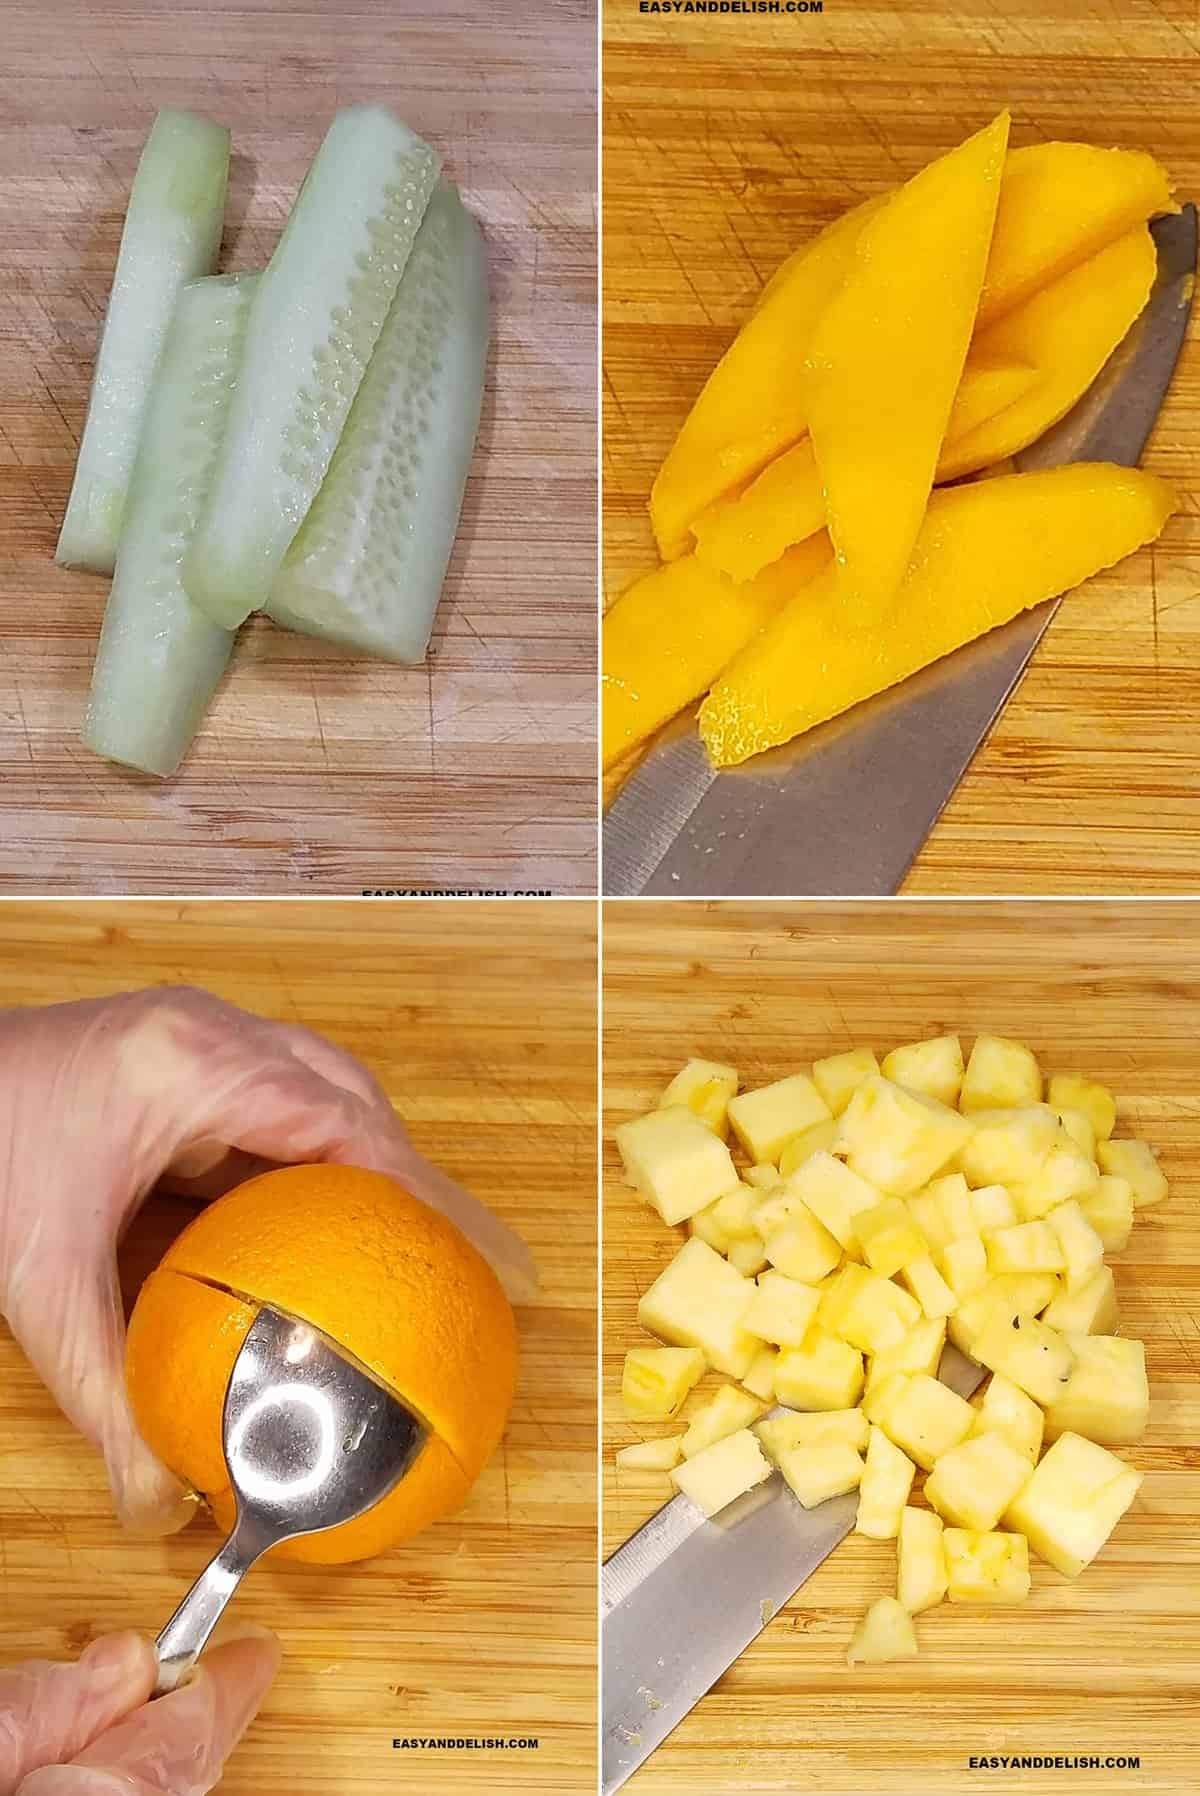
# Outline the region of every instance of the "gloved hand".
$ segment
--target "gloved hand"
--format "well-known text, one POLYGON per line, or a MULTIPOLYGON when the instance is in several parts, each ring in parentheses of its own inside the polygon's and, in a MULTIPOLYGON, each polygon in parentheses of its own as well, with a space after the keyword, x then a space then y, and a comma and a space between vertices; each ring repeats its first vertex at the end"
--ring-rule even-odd
POLYGON ((339 1162, 395 1175, 418 1197, 446 1213, 491 1261, 511 1298, 528 1298, 536 1286, 529 1252, 500 1220, 417 1153, 381 1087, 353 1057, 307 1029, 263 1020, 196 989, 163 988, 58 1006, 0 1012, 0 1311, 69 1419, 104 1452, 118 1513, 126 1525, 143 1533, 169 1533, 190 1519, 192 1499, 149 1451, 135 1429, 123 1381, 123 1320, 114 1254, 122 1231, 153 1186, 166 1175, 213 1196, 266 1163, 339 1162))
POLYGON ((279 1665, 279 1643, 265 1630, 247 1628, 207 1652, 185 1686, 152 1703, 148 1702, 156 1674, 156 1655, 150 1642, 135 1634, 110 1635, 92 1642, 76 1665, 31 1661, 0 1671, 0 1796, 205 1796, 219 1780, 224 1762, 258 1709, 279 1665))

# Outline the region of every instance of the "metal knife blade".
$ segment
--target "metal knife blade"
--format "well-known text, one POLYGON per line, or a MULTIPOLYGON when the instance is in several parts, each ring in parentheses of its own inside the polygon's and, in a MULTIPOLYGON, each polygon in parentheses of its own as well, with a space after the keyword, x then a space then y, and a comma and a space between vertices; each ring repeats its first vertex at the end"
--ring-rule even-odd
MULTIPOLYGON (((682 1494, 667 1504, 603 1565, 601 1584, 602 1650, 602 1793, 612 1796, 684 1717, 850 1531, 858 1506, 852 1493, 805 1511, 778 1473, 710 1521, 682 1494)), ((947 1345, 939 1369, 939 1378, 963 1397, 971 1395, 985 1375, 979 1366, 947 1345)))
MULTIPOLYGON (((709 765, 691 717, 666 731, 613 801, 603 830, 603 884, 606 895, 730 896, 877 895, 894 892, 1032 655, 1059 602, 1037 607, 849 713, 740 767, 717 772, 709 765)), ((1021 469, 1047 468, 1085 459, 1136 465, 1165 396, 1187 329, 1197 257, 1197 214, 1192 205, 1151 225, 1158 252, 1157 280, 1143 316, 1072 413, 1014 460, 1021 469)))

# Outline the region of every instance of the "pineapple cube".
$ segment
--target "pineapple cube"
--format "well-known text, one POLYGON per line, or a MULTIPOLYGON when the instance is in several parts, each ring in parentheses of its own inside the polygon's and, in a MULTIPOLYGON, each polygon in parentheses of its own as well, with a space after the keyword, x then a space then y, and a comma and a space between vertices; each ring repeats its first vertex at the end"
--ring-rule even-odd
POLYGON ((681 1451, 685 1459, 692 1458, 709 1446, 757 1421, 763 1413, 763 1404, 745 1392, 732 1385, 723 1385, 695 1413, 681 1439, 681 1451))
POLYGON ((1055 1144, 1033 1177, 1025 1181, 1013 1181, 1012 1194, 1023 1219, 1034 1220, 1041 1218, 1058 1205, 1075 1198, 1081 1198, 1095 1191, 1100 1177, 1096 1164, 1073 1143, 1065 1138, 1055 1144))
POLYGON ((1095 1129, 1089 1116, 1079 1109, 1053 1105, 1064 1133, 1089 1160, 1095 1162, 1097 1139, 1095 1129))
POLYGON ((949 1316, 957 1306, 958 1300, 953 1290, 949 1287, 929 1255, 925 1255, 905 1266, 900 1275, 928 1319, 940 1319, 949 1316))
POLYGON ((1065 1266, 1065 1257, 1059 1238, 1051 1225, 1043 1221, 1032 1221, 988 1233, 984 1238, 989 1269, 993 1275, 1026 1272, 1058 1272, 1065 1266))
POLYGON ((821 1222, 802 1204, 789 1218, 766 1232, 764 1247, 767 1260, 779 1271, 804 1283, 815 1285, 838 1266, 842 1257, 841 1246, 821 1222))
POLYGON ((939 1252, 948 1244, 949 1238, 943 1213, 933 1185, 924 1190, 909 1196, 904 1201, 914 1223, 921 1233, 931 1253, 939 1252))
POLYGON ((716 1216, 716 1201, 694 1214, 688 1219, 687 1226, 689 1234, 698 1237, 720 1254, 726 1254, 732 1244, 731 1239, 718 1222, 716 1216))
POLYGON ((1015 1202, 1007 1188, 1000 1184, 992 1184, 973 1190, 970 1200, 976 1229, 981 1235, 985 1230, 993 1230, 1014 1225, 1021 1219, 1015 1202))
POLYGON ((959 1103, 964 1116, 986 1109, 1006 1109, 1039 1103, 1042 1095, 1042 1076, 1035 1056, 1028 1047, 1018 1042, 997 1036, 981 1035, 976 1039, 964 1074, 959 1103))
POLYGON ((738 1185, 738 1175, 727 1146, 685 1105, 655 1111, 617 1126, 615 1138, 629 1183, 644 1195, 668 1225, 681 1223, 738 1185))
POLYGON ((755 1396, 765 1402, 773 1400, 776 1362, 778 1358, 778 1350, 770 1345, 763 1345, 742 1380, 743 1386, 755 1396))
POLYGON ((618 1450, 615 1455, 615 1464, 622 1469, 660 1471, 669 1471, 680 1462, 680 1435, 671 1435, 660 1439, 634 1443, 618 1450))
POLYGON ((826 1441, 818 1444, 785 1449, 780 1452, 778 1464, 786 1482, 803 1507, 808 1509, 857 1488, 863 1474, 864 1463, 861 1455, 843 1441, 826 1441))
POLYGON ((986 1110, 976 1116, 971 1134, 958 1154, 958 1163, 970 1186, 977 1188, 997 1184, 1010 1188, 1015 1183, 1033 1180, 1051 1150, 1059 1142, 1061 1131, 1056 1113, 1046 1106, 1032 1105, 1023 1107, 986 1110))
POLYGON ((920 1318, 920 1308, 916 1300, 880 1274, 848 1261, 825 1289, 820 1299, 819 1322, 825 1331, 866 1352, 876 1353, 899 1342, 920 1318))
POLYGON ((964 1399, 929 1375, 918 1373, 908 1375, 898 1374, 881 1387, 871 1400, 869 1419, 887 1433, 891 1440, 928 1472, 939 1457, 966 1437, 974 1421, 974 1412, 964 1399))
POLYGON ((925 1498, 944 1519, 958 1527, 986 1533, 994 1528, 1032 1474, 1031 1461, 999 1432, 987 1431, 972 1435, 937 1460, 925 1484, 925 1498))
POLYGON ((763 1163, 749 1166, 743 1173, 743 1182, 761 1193, 776 1189, 782 1183, 779 1169, 773 1163, 763 1163))
POLYGON ((777 1271, 767 1271, 760 1276, 742 1324, 751 1333, 776 1346, 798 1347, 803 1341, 821 1300, 816 1290, 777 1271))
POLYGON ((1167 1179, 1158 1166, 1155 1150, 1144 1142, 1133 1140, 1100 1142, 1097 1150, 1101 1172, 1123 1178, 1130 1184, 1135 1208, 1147 1207, 1163 1201, 1168 1193, 1167 1179))
POLYGON ((740 1182, 734 1189, 717 1200, 713 1207, 713 1217, 718 1226, 731 1241, 742 1238, 747 1238, 757 1233, 756 1212, 762 1196, 755 1188, 740 1182))
POLYGON ((940 1517, 928 1510, 907 1506, 901 1514, 898 1535, 898 1599, 906 1611, 915 1614, 942 1601, 946 1593, 948 1578, 944 1541, 944 1527, 940 1517))
POLYGON ((833 1117, 839 1117, 860 1085, 879 1072, 879 1063, 870 1049, 857 1049, 818 1060, 812 1067, 813 1081, 833 1117))
POLYGON ((753 1284, 699 1238, 691 1238, 684 1244, 639 1301, 637 1315, 641 1327, 674 1345, 697 1347, 715 1369, 735 1378, 743 1377, 762 1343, 742 1326, 742 1318, 755 1292, 753 1284))
POLYGON ((1042 1320, 1066 1335, 1077 1334, 1113 1335, 1118 1325, 1119 1315, 1112 1271, 1107 1265, 1101 1265, 1090 1280, 1073 1290, 1060 1293, 1044 1311, 1042 1320))
POLYGON ((958 1036, 946 1035, 937 1038, 899 1047, 887 1055, 880 1070, 886 1079, 951 1107, 957 1103, 964 1072, 964 1060, 958 1036))
POLYGON ((810 1157, 789 1181, 789 1191, 794 1192, 844 1249, 857 1245, 855 1219, 858 1214, 876 1207, 880 1201, 880 1192, 830 1153, 822 1151, 810 1157))
POLYGON ((659 1101, 660 1109, 681 1105, 691 1109, 720 1139, 725 1139, 728 1132, 727 1106, 737 1089, 738 1076, 734 1067, 694 1058, 689 1060, 668 1086, 659 1101))
POLYGON ((954 1110, 875 1075, 858 1088, 840 1120, 839 1147, 847 1152, 849 1169, 887 1195, 907 1196, 918 1192, 954 1158, 971 1134, 971 1124, 954 1110))
POLYGON ((1068 1337, 1075 1359, 1069 1378, 1045 1413, 1046 1438, 1051 1441, 1070 1431, 1106 1447, 1132 1445, 1143 1437, 1149 1418, 1149 1393, 1145 1361, 1145 1346, 1141 1341, 1111 1335, 1085 1334, 1068 1337))
POLYGON ((779 1163, 780 1176, 787 1177, 815 1153, 831 1149, 837 1134, 837 1125, 833 1117, 814 1124, 789 1140, 782 1152, 779 1163))
POLYGON ((854 1216, 854 1228, 868 1266, 889 1278, 911 1261, 927 1256, 928 1250, 926 1241, 905 1203, 901 1199, 889 1198, 854 1216))
POLYGON ((830 1111, 812 1081, 804 1074, 795 1074, 763 1087, 743 1093, 730 1100, 728 1108, 729 1121, 738 1140, 754 1162, 778 1161, 787 1143, 814 1124, 830 1118, 830 1111))
POLYGON ((944 1536, 948 1575, 948 1597, 951 1602, 968 1602, 992 1604, 1017 1604, 1027 1599, 1030 1589, 1028 1542, 1024 1534, 947 1528, 944 1536))
POLYGON ((988 1282, 990 1276, 986 1246, 980 1235, 973 1235, 949 1242, 941 1254, 940 1267, 942 1276, 954 1296, 956 1305, 971 1296, 988 1282))
POLYGON ((1132 1230, 1135 1206, 1132 1187, 1127 1179, 1118 1175, 1102 1174, 1095 1191, 1079 1200, 1081 1209, 1086 1218, 1099 1235, 1107 1252, 1121 1252, 1127 1244, 1132 1230))
POLYGON ((1008 1525, 1021 1531, 1041 1558, 1068 1577, 1078 1576, 1098 1553, 1133 1500, 1144 1476, 1101 1446, 1075 1433, 1065 1433, 1049 1448, 1031 1478, 1012 1505, 1006 1518, 1008 1525))
POLYGON ((891 1539, 897 1536, 901 1517, 910 1493, 916 1469, 913 1461, 896 1446, 882 1429, 872 1426, 859 1491, 859 1501, 855 1526, 858 1533, 874 1539, 891 1539))
POLYGON ((946 1324, 943 1318, 929 1318, 918 1321, 901 1341, 871 1357, 866 1390, 878 1389, 889 1377, 899 1373, 923 1372, 936 1377, 945 1342, 946 1324))
POLYGON ((893 1598, 881 1597, 871 1605, 856 1629, 847 1653, 847 1664, 880 1663, 917 1656, 918 1646, 910 1612, 893 1598))
POLYGON ((703 1353, 694 1347, 658 1347, 630 1349, 624 1360, 621 1394, 625 1414, 633 1420, 666 1420, 672 1418, 682 1406, 688 1393, 704 1374, 706 1367, 703 1353))
POLYGON ((1103 1085, 1072 1075, 1053 1075, 1049 1082, 1047 1095, 1049 1103, 1056 1108, 1070 1108, 1082 1113, 1087 1117, 1097 1140, 1107 1140, 1111 1135, 1116 1121, 1116 1102, 1111 1092, 1103 1085))
POLYGON ((1064 1280, 1067 1292, 1073 1292, 1089 1282, 1103 1263, 1104 1245, 1100 1236, 1087 1220, 1078 1202, 1071 1200, 1051 1210, 1046 1219, 1056 1235, 1062 1251, 1064 1263, 1064 1280))
POLYGON ((671 1472, 671 1478, 676 1487, 700 1508, 706 1516, 712 1517, 741 1495, 770 1478, 773 1469, 749 1429, 743 1429, 716 1442, 671 1472))
POLYGON ((863 1355, 845 1342, 813 1327, 803 1347, 782 1350, 776 1365, 775 1395, 778 1402, 797 1408, 813 1410, 840 1410, 855 1406, 862 1392, 864 1380, 863 1355))
POLYGON ((781 1453, 789 1449, 839 1442, 861 1453, 868 1447, 870 1427, 860 1407, 835 1411, 788 1412, 766 1418, 754 1425, 754 1430, 769 1458, 777 1463, 781 1453))
POLYGON ((972 1429, 973 1437, 992 1431, 1000 1435, 1031 1464, 1036 1464, 1043 1440, 1044 1418, 1042 1409, 1030 1396, 1002 1375, 994 1374, 990 1379, 972 1429))
POLYGON ((1021 1315, 1007 1307, 996 1306, 971 1347, 971 1357, 992 1371, 1002 1373, 1047 1409, 1065 1387, 1075 1356, 1068 1342, 1056 1331, 1035 1318, 1021 1315))
POLYGON ((1008 1273, 992 1277, 987 1284, 962 1301, 948 1322, 948 1332, 952 1341, 962 1351, 975 1357, 973 1344, 996 1310, 1034 1317, 1061 1293, 1061 1282, 1054 1273, 1037 1273, 1008 1273))
POLYGON ((748 1278, 753 1278, 763 1270, 768 1264, 764 1240, 756 1233, 749 1237, 736 1239, 731 1242, 727 1252, 728 1261, 739 1273, 748 1278))
POLYGON ((945 1242, 971 1237, 979 1232, 974 1205, 966 1179, 960 1171, 937 1179, 926 1188, 926 1195, 932 1197, 936 1203, 942 1220, 942 1232, 945 1242))

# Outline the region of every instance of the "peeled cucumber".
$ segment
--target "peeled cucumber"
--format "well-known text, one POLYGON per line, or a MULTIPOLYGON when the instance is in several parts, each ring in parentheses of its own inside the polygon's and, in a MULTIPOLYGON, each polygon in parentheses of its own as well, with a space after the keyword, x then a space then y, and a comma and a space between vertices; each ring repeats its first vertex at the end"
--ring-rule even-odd
POLYGON ((428 146, 382 106, 358 106, 338 113, 317 153, 250 308, 242 366, 212 487, 184 566, 185 588, 215 623, 234 629, 252 610, 264 606, 286 550, 317 494, 394 296, 438 174, 438 159, 428 146))
POLYGON ((285 558, 267 609, 278 623, 403 663, 423 660, 456 530, 479 418, 488 345, 487 276, 483 236, 452 184, 441 181, 430 203, 383 330, 320 492, 285 558))
POLYGON ((113 582, 96 657, 83 739, 86 746, 105 758, 163 777, 174 772, 185 754, 226 666, 235 636, 215 624, 190 601, 180 578, 184 554, 209 487, 235 384, 252 298, 261 276, 244 274, 203 279, 181 288, 145 414, 141 442, 131 483, 113 582))
POLYGON ((70 497, 56 552, 58 563, 111 574, 147 398, 180 287, 214 269, 222 232, 230 145, 228 130, 190 112, 164 109, 157 115, 140 158, 130 196, 70 497))

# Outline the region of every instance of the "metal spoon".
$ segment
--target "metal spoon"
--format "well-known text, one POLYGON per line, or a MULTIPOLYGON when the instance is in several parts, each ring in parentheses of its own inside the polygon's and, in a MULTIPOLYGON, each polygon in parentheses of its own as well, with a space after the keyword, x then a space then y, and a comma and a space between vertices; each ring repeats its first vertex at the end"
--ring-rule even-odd
POLYGON ((386 1495, 411 1466, 426 1437, 424 1424, 316 1330, 270 1308, 263 1308, 248 1332, 231 1373, 222 1411, 223 1449, 237 1507, 234 1531, 194 1584, 157 1639, 159 1666, 156 1695, 173 1690, 191 1669, 246 1571, 266 1550, 288 1539, 325 1530, 356 1518, 386 1495))

